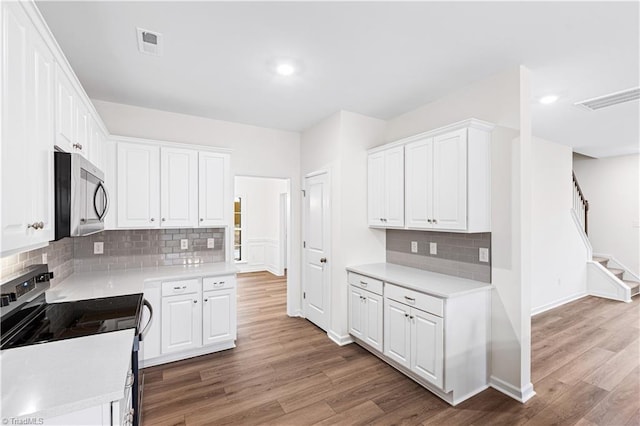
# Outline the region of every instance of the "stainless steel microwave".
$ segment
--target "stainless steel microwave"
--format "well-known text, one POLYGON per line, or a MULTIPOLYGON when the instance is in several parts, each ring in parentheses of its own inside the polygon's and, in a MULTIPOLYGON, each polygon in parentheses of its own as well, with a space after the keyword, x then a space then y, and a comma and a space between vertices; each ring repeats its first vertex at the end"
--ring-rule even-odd
POLYGON ((109 196, 104 183, 104 173, 94 165, 79 154, 75 153, 55 152, 54 156, 55 182, 55 239, 58 240, 65 237, 75 237, 93 234, 104 230, 104 221, 109 205, 109 196))

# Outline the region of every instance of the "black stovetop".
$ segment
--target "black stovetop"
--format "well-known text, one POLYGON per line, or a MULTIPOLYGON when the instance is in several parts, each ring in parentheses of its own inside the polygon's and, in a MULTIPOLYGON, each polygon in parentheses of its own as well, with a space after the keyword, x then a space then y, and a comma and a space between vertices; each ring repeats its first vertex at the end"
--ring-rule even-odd
POLYGON ((142 309, 143 294, 138 294, 110 297, 70 302, 35 305, 29 317, 33 317, 16 327, 17 331, 5 336, 6 326, 12 327, 18 324, 2 324, 3 336, 1 348, 5 349, 103 333, 139 327, 139 322, 142 309))

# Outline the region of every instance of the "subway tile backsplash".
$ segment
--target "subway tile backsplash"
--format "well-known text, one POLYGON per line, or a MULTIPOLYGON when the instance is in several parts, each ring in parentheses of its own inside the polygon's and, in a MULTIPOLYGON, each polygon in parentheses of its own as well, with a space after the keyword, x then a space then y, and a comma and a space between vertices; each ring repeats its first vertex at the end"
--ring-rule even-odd
POLYGON ((184 228, 182 229, 125 230, 107 231, 82 238, 74 239, 74 272, 81 272, 123 269, 135 269, 145 267, 225 262, 225 228, 184 228), (104 254, 94 254, 94 242, 104 242, 104 254), (188 239, 188 249, 180 249, 180 239, 188 239), (207 238, 214 238, 214 249, 207 248, 207 238))
POLYGON ((491 283, 491 233, 480 233, 470 234, 409 230, 388 230, 386 232, 386 258, 387 262, 474 280, 491 283), (489 262, 479 262, 479 248, 487 248, 489 252, 489 262), (437 244, 437 255, 430 254, 430 246, 432 242, 437 244), (411 241, 417 241, 417 253, 411 253, 411 241))
POLYGON ((106 231, 86 237, 66 238, 59 241, 53 241, 46 247, 6 257, 0 259, 0 273, 3 277, 19 271, 30 265, 42 263, 42 255, 47 253, 49 268, 54 274, 52 285, 59 283, 74 272, 84 272, 129 269, 160 266, 225 262, 225 228, 185 228, 179 229, 132 230, 118 230, 106 231), (94 242, 104 242, 103 254, 94 254, 94 242), (180 249, 180 239, 188 239, 188 249, 180 249), (207 238, 214 238, 214 249, 207 248, 207 238))

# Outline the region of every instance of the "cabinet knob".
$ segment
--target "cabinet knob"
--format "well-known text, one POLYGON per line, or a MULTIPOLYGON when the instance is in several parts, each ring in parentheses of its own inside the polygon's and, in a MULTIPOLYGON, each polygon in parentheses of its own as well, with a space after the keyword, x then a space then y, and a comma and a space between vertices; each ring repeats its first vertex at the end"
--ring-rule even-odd
POLYGON ((200 218, 200 222, 203 222, 205 220, 202 218, 200 218))
POLYGON ((83 146, 81 144, 77 143, 76 143, 72 145, 73 147, 73 148, 81 150, 83 149, 83 146))
POLYGON ((167 220, 164 218, 162 218, 161 221, 164 222, 167 220))
POLYGON ((209 299, 204 299, 204 302, 207 302, 208 300, 209 299))
POLYGON ((432 220, 431 219, 427 219, 427 220, 428 223, 432 223, 432 220))
POLYGON ((433 223, 437 224, 439 222, 435 219, 434 218, 433 223))
POLYGON ((196 304, 197 304, 197 300, 194 300, 193 303, 196 304))
POLYGON ((156 220, 154 218, 150 218, 150 221, 153 222, 156 220))
POLYGON ((327 263, 327 259, 323 257, 323 258, 320 259, 320 263, 324 263, 323 264, 327 263))
POLYGON ((406 313, 404 314, 405 318, 408 318, 410 316, 408 315, 410 314, 406 313))

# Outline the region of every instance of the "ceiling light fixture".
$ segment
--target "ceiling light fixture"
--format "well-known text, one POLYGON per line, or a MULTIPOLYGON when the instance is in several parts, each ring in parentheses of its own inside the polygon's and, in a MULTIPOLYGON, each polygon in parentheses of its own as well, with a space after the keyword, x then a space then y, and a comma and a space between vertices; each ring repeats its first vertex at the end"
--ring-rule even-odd
POLYGON ((560 98, 556 95, 547 95, 545 96, 544 96, 539 99, 539 103, 544 104, 551 104, 557 101, 560 98))
POLYGON ((284 76, 289 76, 293 75, 296 71, 296 70, 295 66, 290 63, 284 62, 283 63, 279 63, 276 67, 276 71, 279 75, 284 76))

